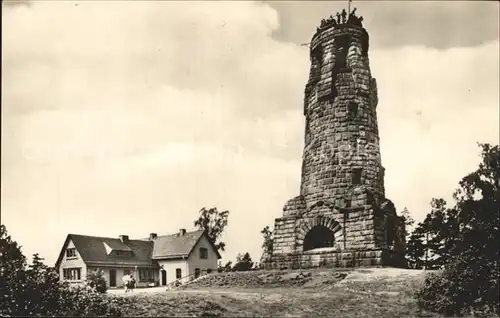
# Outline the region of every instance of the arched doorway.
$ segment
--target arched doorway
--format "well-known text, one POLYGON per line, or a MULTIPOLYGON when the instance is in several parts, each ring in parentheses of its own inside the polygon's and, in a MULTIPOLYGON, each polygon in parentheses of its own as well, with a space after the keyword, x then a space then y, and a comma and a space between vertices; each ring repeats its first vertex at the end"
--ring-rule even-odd
POLYGON ((310 250, 318 248, 333 247, 334 245, 334 233, 328 228, 322 225, 318 225, 313 227, 304 237, 303 248, 304 251, 310 250))

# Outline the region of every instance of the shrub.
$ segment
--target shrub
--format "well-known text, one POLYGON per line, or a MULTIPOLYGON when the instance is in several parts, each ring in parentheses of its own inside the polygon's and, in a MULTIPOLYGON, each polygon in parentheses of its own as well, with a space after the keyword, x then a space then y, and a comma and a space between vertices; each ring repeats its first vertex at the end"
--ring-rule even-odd
POLYGON ((232 270, 235 271, 248 271, 252 269, 253 263, 253 262, 248 252, 243 255, 244 256, 238 255, 237 257, 236 264, 234 265, 232 270))
POLYGON ((27 266, 25 258, 16 242, 8 236, 5 226, 0 225, 0 316, 117 316, 121 316, 121 311, 115 300, 111 300, 91 286, 71 286, 65 282, 60 282, 58 273, 55 269, 44 264, 39 256, 35 254, 31 265, 27 266))
POLYGON ((232 261, 228 261, 225 265, 221 265, 223 264, 220 262, 219 263, 217 271, 220 273, 225 272, 231 272, 232 270, 232 261))
POLYGON ((88 272, 87 277, 86 284, 91 287, 96 289, 96 291, 102 293, 106 293, 107 289, 107 286, 106 281, 103 275, 103 271, 99 269, 97 269, 88 272))
POLYGON ((106 295, 87 285, 88 286, 70 286, 64 289, 59 298, 58 305, 58 309, 51 314, 59 316, 111 316, 118 317, 122 315, 121 308, 116 300, 112 298, 108 298, 106 295))
POLYGON ((491 315, 499 313, 499 272, 495 262, 489 262, 485 259, 478 257, 469 260, 464 254, 462 257, 457 257, 453 259, 446 265, 444 270, 437 274, 433 274, 426 278, 422 287, 416 294, 419 305, 423 308, 449 316, 457 316, 471 314, 491 315))

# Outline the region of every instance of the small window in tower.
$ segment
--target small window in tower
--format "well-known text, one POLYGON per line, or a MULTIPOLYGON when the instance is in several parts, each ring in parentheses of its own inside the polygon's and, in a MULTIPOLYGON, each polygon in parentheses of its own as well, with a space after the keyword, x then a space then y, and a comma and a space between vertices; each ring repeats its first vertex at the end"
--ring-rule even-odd
POLYGON ((322 47, 318 45, 318 46, 313 49, 311 53, 311 57, 312 55, 313 62, 316 62, 321 65, 322 63, 322 57, 323 53, 322 51, 322 47))
POLYGON ((358 113, 358 104, 355 102, 349 102, 348 107, 348 115, 349 119, 353 119, 357 117, 358 113))
POLYGON ((360 185, 361 183, 362 169, 360 168, 355 168, 352 173, 352 184, 355 185, 360 185))
POLYGON ((320 80, 321 76, 321 68, 323 63, 323 59, 322 54, 323 56, 322 47, 318 46, 312 50, 311 55, 312 64, 311 67, 311 80, 316 81, 320 80))

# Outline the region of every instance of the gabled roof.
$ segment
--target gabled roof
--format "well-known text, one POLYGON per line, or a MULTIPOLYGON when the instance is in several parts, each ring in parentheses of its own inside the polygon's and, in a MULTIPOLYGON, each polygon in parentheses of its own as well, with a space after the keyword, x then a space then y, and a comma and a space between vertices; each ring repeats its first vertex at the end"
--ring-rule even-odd
POLYGON ((118 238, 99 237, 74 234, 69 233, 63 246, 56 264, 56 268, 59 266, 69 241, 72 241, 81 257, 84 262, 88 265, 100 266, 111 265, 151 267, 155 265, 152 259, 153 246, 153 242, 142 240, 129 240, 124 243, 118 238), (126 251, 131 252, 124 255, 119 255, 113 251, 126 251), (106 248, 105 244, 109 246, 112 250, 109 254, 106 248))
POLYGON ((222 258, 221 257, 213 243, 208 238, 205 230, 199 230, 191 232, 187 232, 181 236, 179 233, 170 235, 159 236, 154 240, 153 259, 166 259, 187 258, 194 249, 197 244, 204 235, 207 238, 219 259, 222 258))
POLYGON ((82 259, 87 265, 96 266, 132 266, 149 267, 156 266, 156 259, 171 259, 186 258, 190 255, 201 238, 205 236, 219 259, 222 257, 203 229, 191 232, 187 232, 183 235, 175 234, 156 237, 152 242, 148 239, 130 240, 123 242, 117 238, 102 237, 73 234, 68 235, 59 255, 56 266, 58 268, 63 258, 64 254, 69 242, 72 241, 76 248, 82 259), (119 254, 114 251, 123 251, 128 252, 125 254, 119 254))

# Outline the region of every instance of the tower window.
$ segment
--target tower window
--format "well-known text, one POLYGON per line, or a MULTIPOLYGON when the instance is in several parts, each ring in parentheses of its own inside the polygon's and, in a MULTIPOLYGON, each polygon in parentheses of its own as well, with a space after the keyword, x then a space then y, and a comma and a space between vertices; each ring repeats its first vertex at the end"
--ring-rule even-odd
POLYGON ((361 183, 362 169, 360 168, 355 168, 352 173, 352 184, 355 185, 360 185, 361 183))
POLYGON ((349 119, 353 119, 357 117, 358 113, 358 104, 355 102, 349 102, 347 109, 348 113, 348 115, 349 119))
POLYGON ((313 82, 316 82, 320 80, 321 76, 321 70, 323 59, 322 54, 323 54, 321 46, 318 46, 312 50, 311 55, 312 64, 311 67, 311 72, 310 77, 313 82))

